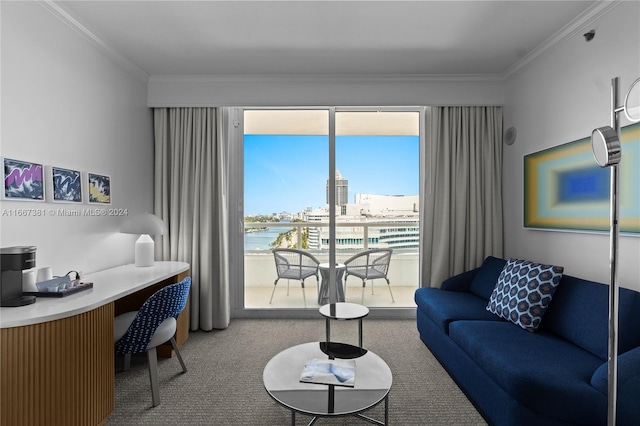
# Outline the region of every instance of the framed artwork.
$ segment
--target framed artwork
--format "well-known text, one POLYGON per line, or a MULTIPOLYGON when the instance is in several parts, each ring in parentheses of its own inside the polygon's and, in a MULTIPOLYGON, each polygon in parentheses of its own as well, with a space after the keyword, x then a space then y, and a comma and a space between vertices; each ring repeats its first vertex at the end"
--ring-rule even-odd
POLYGON ((111 181, 110 176, 92 173, 87 173, 88 191, 88 197, 89 203, 96 204, 111 204, 111 181))
POLYGON ((51 166, 52 186, 52 190, 51 188, 53 202, 62 202, 81 203, 83 202, 82 191, 82 176, 80 171, 61 168, 51 166))
MULTIPOLYGON (((533 229, 604 232, 610 229, 610 182, 611 168, 600 168, 593 157, 590 137, 582 139, 524 156, 524 227, 533 229)), ((620 178, 619 200, 620 204, 620 233, 640 235, 640 192, 637 187, 640 180, 640 123, 621 128, 622 159, 619 166, 620 178)))
POLYGON ((6 200, 29 201, 45 201, 45 191, 43 177, 43 165, 41 164, 7 158, 3 158, 4 176, 4 181, 3 198, 6 200))

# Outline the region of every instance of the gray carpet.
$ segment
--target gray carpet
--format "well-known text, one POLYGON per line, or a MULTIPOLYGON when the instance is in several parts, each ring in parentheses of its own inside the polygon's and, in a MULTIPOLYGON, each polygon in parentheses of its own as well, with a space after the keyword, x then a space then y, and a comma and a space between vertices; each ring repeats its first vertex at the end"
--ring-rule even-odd
MULTIPOLYGON (((193 332, 181 351, 189 372, 182 374, 177 359, 160 359, 159 366, 161 405, 152 409, 149 381, 145 357, 133 357, 131 370, 116 373, 116 389, 115 408, 106 425, 289 425, 291 417, 290 411, 277 404, 265 391, 262 382, 262 370, 272 356, 291 346, 312 341, 324 340, 325 323, 322 318, 312 320, 234 319, 227 330, 208 332, 193 332)), ((401 426, 420 425, 487 425, 484 420, 420 340, 413 320, 388 320, 364 319, 364 346, 385 360, 393 373, 393 384, 389 398, 389 424, 401 426)), ((332 340, 357 344, 357 321, 332 321, 332 340)), ((351 417, 321 418, 315 425, 324 426, 369 424, 362 420, 351 417)), ((370 417, 382 420, 384 416, 384 403, 364 413, 370 417)), ((311 418, 303 415, 297 415, 297 424, 306 425, 311 418)))

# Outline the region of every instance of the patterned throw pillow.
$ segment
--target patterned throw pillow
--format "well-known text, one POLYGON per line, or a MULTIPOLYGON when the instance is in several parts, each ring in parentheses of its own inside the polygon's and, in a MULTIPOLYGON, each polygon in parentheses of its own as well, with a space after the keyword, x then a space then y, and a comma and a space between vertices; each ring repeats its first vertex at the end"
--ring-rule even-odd
POLYGON ((518 259, 509 259, 502 271, 491 295, 486 310, 510 321, 526 330, 533 332, 537 329, 559 283, 562 277, 564 268, 560 266, 546 265, 518 259))

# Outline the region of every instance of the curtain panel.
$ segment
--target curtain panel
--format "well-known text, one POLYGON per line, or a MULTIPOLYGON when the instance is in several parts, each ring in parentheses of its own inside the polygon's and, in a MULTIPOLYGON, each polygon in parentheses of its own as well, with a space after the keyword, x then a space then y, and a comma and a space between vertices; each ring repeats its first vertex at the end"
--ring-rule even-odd
POLYGON ((478 267, 487 255, 501 257, 503 252, 502 181, 502 107, 430 107, 426 115, 426 163, 423 190, 424 207, 422 215, 423 227, 422 287, 439 287, 444 279, 460 273, 478 267))
POLYGON ((168 227, 168 234, 160 237, 156 244, 156 256, 164 260, 184 261, 190 264, 192 281, 190 315, 190 328, 206 330, 227 328, 230 320, 229 279, 228 263, 229 245, 227 192, 228 184, 228 140, 223 133, 224 125, 222 111, 215 108, 154 108, 155 164, 154 191, 154 213, 163 219, 168 227))

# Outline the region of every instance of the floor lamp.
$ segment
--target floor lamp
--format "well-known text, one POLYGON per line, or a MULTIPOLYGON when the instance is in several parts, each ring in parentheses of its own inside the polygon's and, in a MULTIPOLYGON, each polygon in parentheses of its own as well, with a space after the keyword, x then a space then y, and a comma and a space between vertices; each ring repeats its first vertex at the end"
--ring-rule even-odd
POLYGON ((632 91, 635 85, 640 82, 640 78, 633 83, 626 95, 622 106, 618 106, 618 77, 611 80, 611 126, 605 126, 593 130, 591 139, 593 155, 599 167, 611 167, 610 190, 610 276, 609 309, 608 370, 608 415, 607 422, 608 426, 616 426, 617 388, 617 363, 618 341, 618 304, 619 292, 617 272, 618 262, 619 216, 619 165, 622 155, 619 137, 620 129, 618 114, 623 111, 631 122, 639 122, 640 118, 632 116, 628 103, 632 91))

